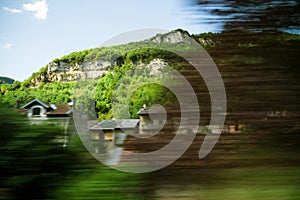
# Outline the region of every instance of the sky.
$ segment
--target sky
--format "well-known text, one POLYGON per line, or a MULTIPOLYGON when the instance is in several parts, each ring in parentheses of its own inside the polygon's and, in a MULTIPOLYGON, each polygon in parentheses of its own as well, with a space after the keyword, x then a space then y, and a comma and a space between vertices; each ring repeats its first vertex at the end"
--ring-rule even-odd
POLYGON ((149 1, 143 0, 108 0, 110 1, 99 0, 0 0, 0 76, 6 76, 21 81, 29 77, 32 73, 37 71, 53 60, 73 52, 96 47, 113 37, 125 32, 145 28, 158 28, 172 30, 179 28, 187 30, 191 33, 198 33, 210 31, 214 31, 213 28, 191 23, 189 13, 184 10, 183 0, 153 0, 149 1))

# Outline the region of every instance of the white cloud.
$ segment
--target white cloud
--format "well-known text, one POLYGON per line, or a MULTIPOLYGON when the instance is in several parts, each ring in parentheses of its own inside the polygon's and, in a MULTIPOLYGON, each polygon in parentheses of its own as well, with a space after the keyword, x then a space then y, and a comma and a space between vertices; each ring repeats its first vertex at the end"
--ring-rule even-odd
POLYGON ((27 11, 34 12, 34 17, 40 20, 44 20, 47 19, 48 8, 48 4, 47 4, 46 0, 40 0, 42 1, 37 1, 32 3, 24 4, 23 5, 23 9, 27 11))
POLYGON ((15 46, 11 43, 6 43, 3 47, 3 48, 8 49, 14 48, 12 47, 15 46))
POLYGON ((13 13, 20 13, 23 11, 18 9, 13 8, 3 7, 3 10, 13 13))

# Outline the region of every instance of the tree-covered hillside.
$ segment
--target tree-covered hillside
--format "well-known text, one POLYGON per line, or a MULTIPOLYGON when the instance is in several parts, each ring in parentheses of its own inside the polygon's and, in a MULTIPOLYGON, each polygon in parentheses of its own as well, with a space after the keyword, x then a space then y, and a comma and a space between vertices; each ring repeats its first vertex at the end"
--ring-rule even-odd
MULTIPOLYGON (((300 110, 298 103, 299 101, 298 82, 300 62, 298 58, 300 51, 300 35, 277 32, 255 32, 233 31, 221 33, 203 33, 190 36, 205 48, 213 59, 221 73, 226 88, 228 109, 229 113, 248 113, 247 118, 262 118, 272 111, 295 113, 300 110)), ((192 78, 195 73, 190 65, 183 59, 173 53, 159 49, 150 39, 145 41, 112 47, 103 47, 77 52, 55 59, 50 63, 66 63, 70 66, 82 65, 86 62, 101 60, 107 60, 112 64, 102 76, 90 82, 78 97, 81 106, 86 108, 95 107, 99 118, 101 119, 113 117, 111 112, 112 94, 115 90, 121 78, 129 83, 140 81, 139 75, 132 76, 131 71, 144 67, 155 59, 160 59, 166 62, 172 68, 180 71, 190 82, 198 96, 202 110, 209 110, 210 101, 207 89, 203 82, 196 81, 192 78)), ((23 82, 16 81, 12 85, 6 84, 1 84, 1 101, 13 107, 17 99, 23 104, 36 97, 48 103, 65 103, 71 101, 78 81, 50 82, 47 65, 23 82), (39 85, 33 85, 34 80, 39 80, 39 85)), ((128 103, 132 117, 136 117, 135 113, 145 102, 149 105, 159 103, 171 105, 177 102, 175 98, 166 88, 150 85, 136 91, 128 103)), ((165 43, 159 45, 171 47, 177 51, 192 53, 193 49, 179 43, 177 45, 165 43)))

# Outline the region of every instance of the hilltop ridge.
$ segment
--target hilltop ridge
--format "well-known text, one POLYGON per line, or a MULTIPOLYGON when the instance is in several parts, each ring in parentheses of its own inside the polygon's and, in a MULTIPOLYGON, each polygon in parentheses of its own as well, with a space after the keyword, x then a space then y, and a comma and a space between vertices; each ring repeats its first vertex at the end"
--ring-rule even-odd
MULTIPOLYGON (((287 117, 300 109, 298 105, 299 99, 299 81, 300 65, 298 57, 300 50, 300 35, 278 32, 259 32, 233 31, 221 33, 206 33, 190 35, 185 33, 191 38, 199 43, 210 55, 220 72, 226 88, 228 108, 230 112, 235 114, 237 119, 256 117, 254 120, 268 118, 269 113, 287 113, 287 117)), ((162 45, 169 45, 180 51, 190 51, 190 49, 185 49, 187 45, 181 45, 182 42, 189 42, 189 40, 185 41, 186 37, 179 34, 179 30, 163 35, 159 35, 144 41, 109 47, 104 47, 74 52, 60 58, 55 59, 22 83, 16 81, 13 85, 1 84, 2 100, 13 106, 17 98, 25 102, 35 97, 47 102, 62 103, 70 101, 72 97, 75 80, 97 77, 93 86, 90 90, 96 89, 100 96, 96 100, 100 113, 108 113, 112 91, 119 77, 114 75, 124 75, 126 70, 138 69, 139 66, 149 66, 150 71, 169 65, 184 75, 191 82, 202 103, 210 103, 210 99, 203 100, 208 93, 205 85, 201 80, 184 59, 180 59, 173 54, 155 48, 157 44, 152 41, 168 41, 162 45)), ((128 76, 129 82, 132 76, 128 76)))
MULTIPOLYGON (((162 43, 179 44, 181 43, 192 44, 196 41, 192 39, 187 31, 179 30, 175 30, 168 33, 162 34, 158 34, 155 36, 146 40, 127 44, 109 47, 103 47, 80 51, 78 52, 74 52, 60 58, 57 58, 50 62, 44 67, 37 72, 32 74, 30 78, 26 80, 27 84, 33 87, 38 87, 41 83, 52 82, 67 82, 72 81, 79 80, 83 78, 91 79, 98 78, 102 76, 115 66, 119 66, 123 63, 126 57, 123 52, 128 52, 136 47, 149 48, 153 47, 149 43, 153 44, 153 45, 162 43)), ((149 59, 146 61, 147 63, 152 61, 156 62, 155 59, 160 56, 157 55, 153 56, 149 55, 149 59)))
MULTIPOLYGON (((178 44, 183 43, 193 45, 196 41, 207 50, 220 48, 233 49, 251 49, 269 46, 291 45, 294 42, 298 43, 300 36, 293 34, 278 32, 259 32, 261 33, 243 31, 237 32, 238 31, 219 33, 204 33, 191 35, 188 31, 179 29, 163 34, 159 34, 143 41, 130 43, 129 44, 107 47, 100 47, 71 53, 60 58, 56 58, 38 71, 32 74, 25 82, 27 86, 38 87, 41 83, 54 82, 67 82, 77 80, 84 78, 97 78, 102 76, 115 66, 121 66, 125 59, 133 59, 134 64, 138 63, 137 57, 140 59, 145 56, 138 56, 133 53, 126 58, 131 50, 137 48, 155 48, 155 45, 162 43, 171 44, 178 44)), ((161 52, 145 52, 149 54, 146 63, 157 58, 161 57, 161 52)), ((143 52, 135 51, 135 54, 142 54, 143 52)))

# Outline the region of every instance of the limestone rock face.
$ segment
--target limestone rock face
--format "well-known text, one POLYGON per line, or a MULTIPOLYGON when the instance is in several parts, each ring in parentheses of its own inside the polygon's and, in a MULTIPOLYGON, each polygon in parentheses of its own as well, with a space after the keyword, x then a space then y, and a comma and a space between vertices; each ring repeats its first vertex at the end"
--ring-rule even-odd
POLYGON ((202 38, 194 39, 188 35, 179 31, 174 31, 164 34, 159 34, 152 38, 150 41, 156 43, 167 43, 176 44, 183 43, 191 45, 199 45, 199 44, 206 47, 209 46, 216 46, 215 41, 209 38, 202 38))
POLYGON ((163 70, 165 68, 169 66, 164 60, 160 59, 155 59, 151 61, 150 62, 150 63, 145 66, 149 69, 150 69, 150 75, 159 75, 164 73, 163 70))
MULTIPOLYGON (((32 87, 39 87, 42 83, 51 82, 65 82, 74 81, 82 79, 95 79, 100 77, 107 73, 110 68, 116 65, 112 62, 103 60, 98 60, 100 61, 85 62, 81 64, 73 64, 62 62, 57 63, 53 62, 49 63, 47 71, 32 79, 30 83, 32 87)), ((164 60, 160 59, 155 59, 151 61, 146 66, 150 71, 150 75, 156 75, 161 74, 163 70, 168 64, 164 60)), ((146 65, 144 63, 140 63, 136 65, 137 67, 146 65)))
POLYGON ((172 32, 165 34, 159 34, 150 40, 155 43, 168 43, 175 44, 182 43, 191 44, 191 45, 196 43, 192 38, 185 34, 179 31, 172 31, 172 32))
POLYGON ((82 78, 93 79, 101 76, 108 71, 109 68, 113 66, 113 63, 103 60, 98 60, 100 61, 85 62, 81 64, 77 63, 73 64, 62 62, 57 63, 53 62, 48 64, 48 66, 49 82, 58 81, 69 81, 78 80, 82 78))
MULTIPOLYGON (((102 76, 107 73, 109 69, 117 65, 117 61, 101 60, 94 61, 87 61, 80 63, 70 63, 62 61, 50 62, 47 68, 31 79, 30 85, 33 87, 37 87, 43 83, 50 82, 63 82, 74 81, 82 79, 93 79, 98 78, 102 76)), ((198 43, 188 35, 180 31, 173 31, 165 34, 159 34, 152 38, 146 41, 148 42, 150 41, 156 43, 167 43, 176 44, 183 43, 193 45, 198 43)), ((149 62, 146 67, 150 70, 150 75, 155 75, 163 73, 164 69, 168 64, 164 60, 160 59, 155 59, 149 62)), ((132 64, 138 67, 140 65, 146 66, 139 60, 138 62, 132 64)))
POLYGON ((98 60, 100 61, 85 62, 81 64, 76 63, 58 62, 52 62, 48 64, 48 69, 31 79, 30 84, 33 87, 37 87, 41 85, 42 83, 51 82, 66 82, 78 80, 83 79, 94 79, 100 77, 104 74, 107 73, 109 68, 116 64, 109 61, 102 60, 98 60))

